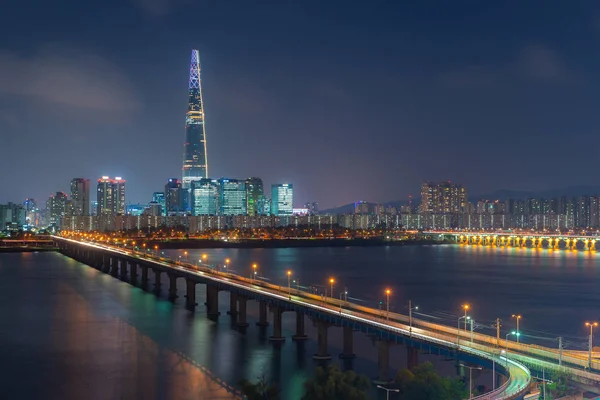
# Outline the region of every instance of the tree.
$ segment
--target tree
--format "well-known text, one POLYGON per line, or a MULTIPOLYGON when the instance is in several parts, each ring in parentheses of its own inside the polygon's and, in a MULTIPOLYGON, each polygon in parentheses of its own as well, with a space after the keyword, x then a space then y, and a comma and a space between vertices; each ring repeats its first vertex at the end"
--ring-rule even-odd
POLYGON ((261 375, 258 379, 257 383, 254 384, 246 379, 241 380, 239 384, 242 393, 245 399, 250 400, 280 400, 280 391, 278 387, 275 383, 268 383, 265 376, 261 375))
POLYGON ((357 374, 353 371, 341 371, 337 365, 331 365, 325 368, 321 367, 317 367, 314 377, 306 381, 304 385, 304 394, 301 400, 364 400, 368 399, 367 391, 370 387, 370 381, 366 376, 357 374))
POLYGON ((561 372, 551 372, 549 379, 553 382, 546 385, 546 389, 547 399, 549 400, 563 397, 577 392, 578 391, 569 386, 568 381, 568 376, 561 372))
POLYGON ((467 397, 468 392, 463 381, 456 379, 452 379, 440 376, 435 370, 434 366, 428 361, 417 366, 411 370, 406 369, 399 371, 396 377, 396 382, 402 399, 419 400, 453 400, 467 397))

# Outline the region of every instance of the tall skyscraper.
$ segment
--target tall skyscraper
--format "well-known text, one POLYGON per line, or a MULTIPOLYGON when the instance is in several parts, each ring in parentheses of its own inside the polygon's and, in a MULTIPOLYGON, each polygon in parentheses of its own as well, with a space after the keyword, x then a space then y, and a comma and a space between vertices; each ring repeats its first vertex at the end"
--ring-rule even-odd
POLYGON ((293 215, 293 185, 285 183, 286 184, 272 184, 271 191, 272 197, 271 199, 272 215, 277 216, 289 216, 293 215))
POLYGON ((180 181, 175 178, 170 178, 165 186, 165 190, 164 195, 166 215, 180 215, 185 214, 187 202, 187 190, 183 189, 180 181))
POLYGON ((219 199, 220 215, 246 215, 247 211, 246 207, 247 203, 245 182, 235 179, 220 178, 219 181, 219 199))
POLYGON ((263 183, 261 179, 253 177, 246 179, 247 205, 247 213, 249 216, 262 215, 262 210, 259 210, 258 204, 260 200, 264 196, 263 187, 263 183))
POLYGON ((219 184, 217 180, 211 179, 203 179, 196 181, 192 181, 191 194, 191 207, 193 215, 218 215, 219 211, 219 184))
POLYGON ((90 209, 89 211, 90 201, 90 182, 88 179, 80 178, 76 178, 71 181, 71 196, 73 215, 78 216, 85 216, 90 215, 90 209))
POLYGON ((63 192, 56 192, 56 195, 51 195, 46 204, 46 207, 49 219, 48 224, 56 227, 60 227, 62 219, 63 219, 66 213, 66 206, 68 198, 67 194, 63 192))
POLYGON ((182 187, 188 189, 191 187, 191 181, 197 180, 208 177, 207 151, 204 121, 204 115, 200 74, 200 69, 199 54, 198 50, 192 50, 189 81, 188 109, 186 114, 185 135, 182 175, 182 187))
POLYGON ((116 177, 115 179, 111 179, 107 176, 104 176, 98 180, 97 189, 97 209, 96 211, 97 215, 125 215, 126 208, 125 199, 125 183, 127 182, 120 177, 116 177))
POLYGON ((107 176, 103 176, 98 180, 97 189, 97 209, 96 211, 97 215, 113 215, 113 191, 112 180, 107 176))

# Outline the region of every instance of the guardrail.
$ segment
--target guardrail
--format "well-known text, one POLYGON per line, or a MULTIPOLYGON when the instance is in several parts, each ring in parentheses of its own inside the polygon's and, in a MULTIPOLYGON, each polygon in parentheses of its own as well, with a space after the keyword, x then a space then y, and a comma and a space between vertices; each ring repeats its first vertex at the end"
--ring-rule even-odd
MULTIPOLYGON (((109 247, 104 245, 99 247, 137 257, 153 260, 168 267, 172 266, 185 270, 197 271, 215 275, 214 279, 228 278, 226 283, 243 288, 256 291, 264 291, 276 297, 290 301, 300 303, 304 306, 325 310, 331 313, 372 325, 380 329, 385 329, 395 331, 404 335, 409 335, 452 348, 455 344, 453 340, 454 336, 460 337, 464 334, 447 326, 434 324, 417 319, 412 319, 413 326, 408 326, 403 322, 408 322, 408 317, 400 314, 392 313, 378 313, 373 309, 357 305, 347 301, 319 296, 302 290, 289 288, 254 279, 250 279, 228 272, 219 271, 206 266, 177 261, 133 250, 109 247), (292 295, 301 298, 301 300, 293 299, 292 295), (253 286, 260 288, 260 290, 255 290, 253 286)), ((506 362, 511 364, 515 368, 520 368, 525 374, 526 378, 517 392, 501 397, 494 397, 507 390, 514 379, 510 370, 507 382, 492 392, 483 395, 482 399, 488 399, 497 398, 508 399, 518 395, 527 388, 531 380, 531 376, 528 369, 519 363, 505 358, 506 362)), ((474 341, 472 342, 463 342, 461 347, 456 341, 456 347, 466 352, 495 361, 502 361, 502 357, 496 356, 487 345, 474 341)), ((492 342, 491 337, 481 334, 476 334, 482 337, 484 343, 492 342)))

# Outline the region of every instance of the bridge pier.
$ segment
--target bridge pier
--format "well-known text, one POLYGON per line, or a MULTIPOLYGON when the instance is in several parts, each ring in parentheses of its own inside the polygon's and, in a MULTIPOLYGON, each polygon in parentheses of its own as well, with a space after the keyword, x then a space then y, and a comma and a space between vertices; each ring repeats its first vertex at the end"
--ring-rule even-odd
POLYGON ((331 359, 331 355, 327 353, 328 343, 328 329, 330 325, 326 321, 317 320, 313 322, 316 326, 317 330, 318 352, 313 355, 313 359, 318 360, 327 360, 331 359))
POLYGON ((138 265, 137 262, 132 262, 130 265, 130 283, 135 286, 137 285, 137 281, 138 273, 137 269, 138 265))
POLYGON ((273 335, 269 337, 269 340, 274 341, 285 341, 285 337, 282 336, 282 315, 283 311, 280 307, 276 306, 271 306, 271 311, 273 314, 273 335))
POLYGON ((268 326, 269 324, 267 317, 267 303, 263 301, 259 301, 259 320, 256 324, 257 326, 264 327, 268 326))
POLYGON ((172 301, 174 301, 177 297, 178 299, 177 290, 177 284, 176 286, 177 277, 176 275, 171 273, 167 273, 167 275, 169 279, 169 290, 168 299, 172 301))
POLYGON ((196 305, 197 305, 196 300, 196 292, 195 288, 196 282, 190 279, 186 279, 186 307, 187 309, 192 311, 194 310, 196 305))
POLYGON ((102 254, 102 262, 101 271, 105 273, 108 273, 110 269, 110 257, 105 256, 107 255, 102 254))
POLYGON ((245 296, 239 295, 241 296, 237 296, 238 305, 237 320, 236 326, 243 328, 248 327, 249 325, 246 320, 247 310, 247 299, 245 296))
POLYGON ((407 345, 407 367, 408 369, 412 369, 418 365, 418 356, 419 352, 418 349, 409 345, 408 347, 407 345))
POLYGON ((237 307, 238 297, 237 293, 233 292, 230 292, 230 310, 226 313, 228 314, 232 316, 238 315, 237 314, 237 307))
POLYGON ((208 317, 218 317, 220 314, 218 310, 218 287, 213 285, 207 284, 206 293, 207 291, 207 303, 208 311, 207 313, 208 317))
POLYGON ((352 327, 348 326, 343 326, 343 351, 339 354, 339 358, 344 359, 351 359, 355 358, 355 354, 353 352, 353 339, 354 331, 352 327))
POLYGON ((141 279, 141 287, 143 290, 147 290, 148 284, 148 273, 149 267, 145 265, 141 265, 141 272, 142 270, 141 279))
POLYGON ((111 276, 116 277, 118 277, 118 273, 119 259, 116 257, 112 257, 111 260, 111 270, 110 272, 111 276))
POLYGON ((125 282, 127 282, 128 278, 128 261, 124 259, 121 260, 120 271, 120 279, 125 282))
POLYGON ((154 276, 155 278, 154 289, 154 293, 157 295, 159 295, 161 291, 161 277, 162 273, 161 271, 157 269, 153 269, 154 276))
POLYGON ((309 337, 305 334, 305 316, 303 312, 297 311, 296 312, 296 331, 295 335, 292 336, 292 340, 296 341, 305 340, 309 337))
POLYGON ((390 342, 385 340, 377 340, 376 344, 378 352, 378 375, 377 382, 388 383, 390 382, 389 373, 389 352, 390 342))

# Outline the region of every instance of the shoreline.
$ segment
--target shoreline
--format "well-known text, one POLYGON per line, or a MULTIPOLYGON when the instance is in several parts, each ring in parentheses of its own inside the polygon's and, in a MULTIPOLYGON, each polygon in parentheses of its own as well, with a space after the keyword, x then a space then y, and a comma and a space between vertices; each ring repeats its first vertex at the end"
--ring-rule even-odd
POLYGON ((266 240, 256 239, 250 239, 235 241, 228 241, 205 239, 184 239, 166 240, 164 241, 151 239, 147 241, 149 249, 157 246, 161 249, 197 249, 208 248, 212 249, 223 248, 304 248, 327 247, 374 247, 397 246, 424 245, 430 245, 447 244, 444 242, 430 240, 408 241, 391 241, 380 239, 270 239, 266 240))
POLYGON ((49 252, 58 251, 58 248, 50 248, 46 247, 42 248, 20 247, 0 247, 0 253, 23 253, 44 252, 49 252))

